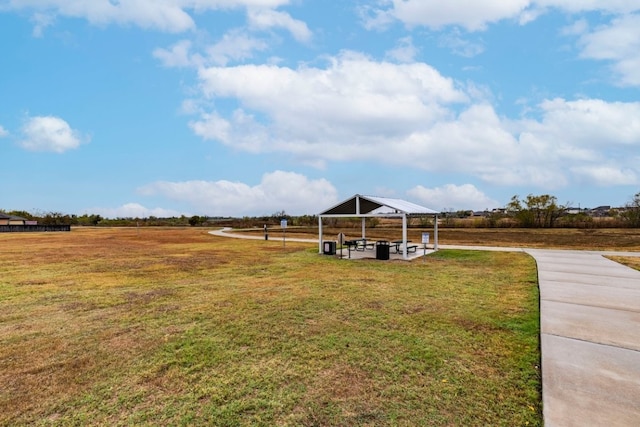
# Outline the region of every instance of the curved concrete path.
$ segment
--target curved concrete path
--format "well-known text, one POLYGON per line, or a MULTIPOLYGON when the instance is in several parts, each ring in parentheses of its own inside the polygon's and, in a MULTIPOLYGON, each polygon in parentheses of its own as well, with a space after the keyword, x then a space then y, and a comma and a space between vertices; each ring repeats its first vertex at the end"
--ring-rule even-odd
MULTIPOLYGON (((640 272, 607 259, 602 255, 640 256, 640 252, 613 252, 457 246, 439 245, 444 248, 525 252, 533 256, 537 263, 540 297, 543 413, 546 427, 563 426, 640 426, 640 272)), ((261 237, 233 235, 225 229, 210 233, 228 237, 257 238, 261 237)), ((300 241, 317 243, 317 239, 290 239, 300 241)))
MULTIPOLYGON (((222 237, 238 238, 242 239, 257 240, 264 240, 264 236, 248 235, 240 233, 240 234, 231 232, 233 229, 229 227, 226 227, 218 230, 209 231, 209 235, 210 234, 222 237)), ((282 235, 279 230, 277 231, 270 231, 269 241, 282 241, 283 239, 282 235)), ((308 239, 294 238, 286 237, 286 241, 306 242, 311 243, 318 243, 318 239, 308 239)), ((261 230, 255 229, 259 232, 261 230)))

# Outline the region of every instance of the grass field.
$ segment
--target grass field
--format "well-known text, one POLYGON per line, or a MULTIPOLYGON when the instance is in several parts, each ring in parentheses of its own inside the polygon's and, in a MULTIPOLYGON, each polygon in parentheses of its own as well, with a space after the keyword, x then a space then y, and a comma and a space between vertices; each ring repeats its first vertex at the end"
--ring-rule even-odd
POLYGON ((317 254, 317 245, 216 238, 199 229, 75 229, 70 233, 0 234, 0 425, 277 425, 286 426, 541 425, 538 296, 535 262, 526 254, 443 250, 421 262, 347 261, 317 254))

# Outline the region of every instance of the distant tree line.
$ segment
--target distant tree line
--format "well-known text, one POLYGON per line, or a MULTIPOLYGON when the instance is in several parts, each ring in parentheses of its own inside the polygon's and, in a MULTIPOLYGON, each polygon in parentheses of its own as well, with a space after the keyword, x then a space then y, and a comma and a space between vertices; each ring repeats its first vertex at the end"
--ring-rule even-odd
POLYGON ((279 226, 282 219, 286 219, 289 226, 311 226, 319 224, 317 215, 309 215, 293 216, 289 215, 283 210, 267 216, 234 218, 235 217, 213 217, 193 215, 189 217, 185 216, 175 217, 128 217, 106 218, 96 214, 73 215, 56 212, 49 212, 7 211, 0 209, 2 213, 23 218, 30 221, 36 221, 42 225, 100 226, 108 227, 119 226, 127 227, 158 226, 181 226, 204 227, 229 226, 234 227, 261 227, 266 223, 269 227, 279 226))
MULTIPOLYGON (((597 220, 583 211, 575 213, 570 212, 568 204, 559 204, 556 197, 548 194, 536 195, 529 194, 522 200, 519 195, 514 195, 504 209, 497 209, 479 218, 473 218, 473 211, 442 212, 440 225, 446 227, 508 227, 541 228, 567 227, 572 228, 625 227, 640 228, 640 193, 638 191, 622 209, 611 210, 604 219, 597 220)), ((143 218, 132 217, 122 218, 104 218, 98 214, 71 215, 58 212, 50 212, 4 211, 0 209, 3 213, 24 218, 42 225, 101 226, 174 226, 213 227, 226 226, 238 228, 259 227, 279 227, 281 219, 286 219, 289 227, 316 227, 318 223, 318 215, 291 216, 283 210, 266 216, 237 218, 229 217, 186 216, 162 218, 151 216, 143 218)), ((330 227, 360 227, 361 218, 325 218, 325 224, 330 227)), ((412 227, 429 227, 433 225, 432 217, 409 218, 408 225, 412 227)), ((381 221, 377 218, 366 218, 366 227, 375 228, 381 221)))
POLYGON ((588 228, 623 227, 640 228, 640 192, 632 196, 632 200, 619 209, 611 209, 606 212, 599 212, 600 218, 596 218, 586 210, 571 210, 569 204, 559 204, 556 197, 548 194, 536 195, 530 194, 523 199, 516 194, 504 208, 485 213, 482 218, 476 220, 472 219, 473 211, 462 211, 445 213, 444 226, 459 226, 497 227, 546 228, 562 227, 567 228, 588 228))

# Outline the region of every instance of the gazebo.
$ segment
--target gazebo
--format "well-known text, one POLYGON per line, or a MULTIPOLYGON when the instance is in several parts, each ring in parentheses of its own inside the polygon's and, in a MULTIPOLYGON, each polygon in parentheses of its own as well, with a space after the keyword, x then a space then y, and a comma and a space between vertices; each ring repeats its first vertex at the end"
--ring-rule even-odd
POLYGON ((402 218, 403 259, 407 260, 407 217, 412 216, 434 216, 434 249, 437 250, 438 242, 438 223, 437 219, 439 212, 401 199, 372 196, 364 196, 357 194, 352 197, 334 206, 319 214, 319 252, 323 253, 323 218, 338 217, 357 217, 362 218, 362 238, 364 239, 366 235, 365 230, 365 219, 369 217, 402 218))

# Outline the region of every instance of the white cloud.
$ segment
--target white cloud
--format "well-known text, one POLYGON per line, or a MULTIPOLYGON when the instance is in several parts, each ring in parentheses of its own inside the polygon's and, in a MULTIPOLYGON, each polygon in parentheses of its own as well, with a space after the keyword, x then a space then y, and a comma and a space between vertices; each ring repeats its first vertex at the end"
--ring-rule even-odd
POLYGON ((534 0, 530 2, 534 7, 541 8, 553 8, 562 10, 570 13, 593 12, 601 12, 609 14, 622 14, 632 12, 640 9, 640 3, 636 0, 534 0))
MULTIPOLYGON (((530 4, 530 0, 512 0, 508 1, 498 0, 492 0, 480 2, 470 2, 466 0, 451 0, 444 2, 436 0, 393 0, 391 8, 377 10, 374 16, 376 21, 385 23, 391 18, 396 19, 409 26, 426 26, 436 30, 451 25, 463 27, 470 31, 484 30, 488 24, 505 19, 518 17, 530 4)), ((371 26, 371 20, 367 23, 371 26)))
POLYGON ((252 37, 244 31, 240 29, 236 29, 225 34, 221 40, 206 49, 206 53, 208 60, 207 64, 224 65, 231 61, 238 61, 252 58, 255 52, 264 51, 268 49, 268 44, 263 40, 252 37))
POLYGON ((580 42, 582 49, 581 54, 582 58, 610 61, 615 75, 619 79, 615 82, 622 86, 640 86, 640 50, 640 14, 627 15, 614 19, 609 25, 597 28, 590 32, 582 35, 580 42))
POLYGON ((455 26, 464 28, 468 31, 481 31, 486 29, 489 24, 510 19, 516 20, 523 25, 536 19, 550 9, 557 9, 567 13, 573 14, 585 12, 599 12, 607 14, 624 14, 640 10, 640 3, 636 0, 514 0, 507 1, 501 0, 487 0, 480 2, 471 2, 467 0, 451 0, 444 2, 437 0, 390 0, 381 3, 384 7, 367 9, 368 16, 364 18, 366 28, 385 28, 392 20, 398 20, 409 26, 424 26, 438 30, 448 26, 455 26))
POLYGON ((36 20, 36 32, 41 32, 44 27, 50 24, 50 20, 57 16, 87 19, 91 23, 97 25, 105 25, 115 23, 125 25, 135 25, 144 28, 151 28, 171 32, 180 32, 194 28, 194 22, 187 12, 185 12, 183 2, 179 0, 171 0, 160 2, 148 0, 134 0, 118 2, 107 0, 94 0, 90 1, 78 0, 51 0, 44 2, 40 0, 10 0, 7 7, 12 9, 25 10, 32 10, 36 17, 45 13, 49 20, 44 22, 46 25, 42 25, 41 20, 36 20))
POLYGON ((454 184, 448 184, 443 186, 434 188, 429 188, 419 185, 408 191, 408 195, 418 200, 424 205, 436 210, 443 211, 454 210, 476 210, 492 209, 503 205, 498 202, 490 198, 471 184, 456 185, 454 184))
POLYGON ((52 116, 36 116, 28 119, 22 128, 23 137, 19 144, 24 148, 31 151, 49 151, 58 153, 62 153, 68 150, 77 148, 84 142, 89 140, 77 131, 71 128, 67 122, 60 118, 52 116))
POLYGON ((463 38, 459 30, 455 30, 450 33, 442 35, 439 39, 439 46, 450 49, 455 54, 463 57, 470 58, 478 55, 484 52, 484 46, 480 43, 471 41, 463 38))
POLYGON ((386 57, 401 63, 407 63, 414 62, 415 58, 418 53, 418 49, 413 45, 412 37, 406 37, 399 40, 396 47, 386 52, 386 57))
MULTIPOLYGON (((169 32, 181 32, 194 29, 195 23, 190 13, 211 10, 241 8, 259 8, 264 9, 275 8, 288 4, 290 0, 135 0, 120 1, 104 0, 9 0, 3 5, 5 9, 33 11, 36 27, 33 32, 38 35, 58 16, 87 19, 90 23, 97 25, 119 24, 124 25, 132 25, 169 32)), ((291 30, 295 30, 295 26, 301 24, 294 20, 290 21, 291 30)))
POLYGON ((468 97, 451 81, 426 64, 405 64, 377 63, 365 57, 347 52, 331 60, 327 69, 304 67, 297 69, 265 65, 248 65, 223 68, 215 67, 199 70, 203 95, 208 98, 236 98, 242 106, 229 118, 223 118, 216 112, 211 112, 192 124, 192 128, 201 136, 228 144, 237 144, 253 151, 284 150, 293 153, 307 153, 317 150, 336 159, 348 159, 353 155, 341 148, 345 140, 361 134, 345 146, 350 152, 354 145, 365 144, 361 148, 367 151, 377 141, 396 134, 408 133, 442 119, 451 113, 443 105, 466 102, 468 97), (330 144, 337 144, 336 150, 330 144))
POLYGON ((576 175, 582 182, 591 185, 603 187, 622 185, 634 185, 638 184, 640 175, 638 170, 622 169, 617 165, 594 165, 592 166, 580 166, 572 168, 572 173, 576 175))
POLYGON ((113 208, 107 208, 99 207, 87 209, 86 208, 85 213, 90 214, 97 214, 107 218, 147 218, 151 216, 162 218, 179 217, 184 214, 174 210, 159 208, 152 208, 154 209, 147 208, 140 204, 136 203, 128 203, 119 207, 113 208))
POLYGON ((34 28, 32 33, 34 37, 42 37, 45 29, 50 26, 55 22, 55 17, 47 13, 35 12, 31 19, 34 24, 34 28))
POLYGON ((1 124, 0 126, 0 138, 5 137, 9 135, 9 133, 1 124))
POLYGON ((572 145, 590 148, 609 149, 615 147, 622 149, 628 147, 637 150, 640 139, 640 103, 608 102, 596 99, 589 99, 570 101, 558 98, 541 102, 540 107, 543 112, 543 120, 539 128, 534 130, 538 133, 561 138, 560 143, 568 143, 572 145))
POLYGON ((250 27, 263 30, 274 28, 282 28, 288 30, 297 41, 304 42, 309 42, 312 36, 312 33, 304 22, 294 19, 287 13, 269 9, 256 9, 250 8, 248 11, 248 18, 250 27))
POLYGON ((193 206, 193 210, 204 215, 215 215, 250 216, 269 215, 275 212, 284 210, 290 215, 313 214, 337 202, 337 191, 326 179, 311 180, 304 176, 296 173, 279 171, 264 174, 260 183, 254 186, 242 182, 218 181, 196 181, 170 182, 162 181, 153 183, 140 188, 139 192, 144 195, 159 195, 169 199, 188 203, 193 206))
POLYGON ((235 29, 227 33, 216 43, 202 49, 203 53, 194 52, 193 43, 189 40, 182 40, 172 45, 168 49, 160 48, 154 49, 153 56, 160 60, 165 67, 192 67, 197 68, 212 65, 225 66, 231 61, 239 61, 252 58, 255 52, 267 50, 269 46, 264 40, 252 37, 244 31, 240 29, 235 29))
POLYGON ((563 28, 560 33, 566 36, 580 36, 586 33, 589 29, 589 22, 585 19, 580 19, 563 28))
POLYGON ((153 56, 158 59, 167 67, 196 67, 201 65, 205 62, 201 55, 191 53, 192 42, 188 40, 180 40, 174 44, 168 49, 158 48, 153 51, 153 56))
POLYGON ((479 96, 474 85, 462 86, 443 76, 430 66, 421 63, 403 64, 379 63, 362 56, 347 52, 330 60, 326 69, 306 67, 295 68, 247 65, 227 68, 213 67, 200 70, 201 88, 205 99, 231 98, 239 104, 239 108, 229 114, 216 111, 203 112, 189 124, 197 135, 249 152, 283 152, 295 157, 298 161, 323 167, 330 161, 371 161, 440 173, 465 173, 496 185, 531 185, 549 189, 556 189, 586 178, 582 168, 600 167, 605 159, 612 159, 608 167, 616 169, 625 183, 640 173, 640 166, 631 162, 632 154, 640 149, 640 103, 612 103, 595 99, 569 101, 562 99, 546 100, 530 113, 539 115, 536 119, 509 120, 499 116, 488 100, 491 96, 479 96))

